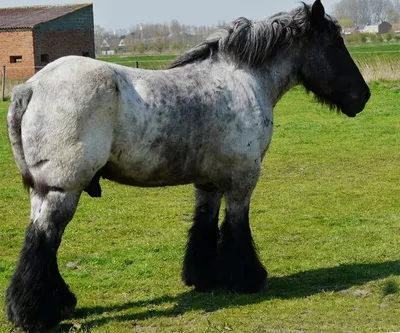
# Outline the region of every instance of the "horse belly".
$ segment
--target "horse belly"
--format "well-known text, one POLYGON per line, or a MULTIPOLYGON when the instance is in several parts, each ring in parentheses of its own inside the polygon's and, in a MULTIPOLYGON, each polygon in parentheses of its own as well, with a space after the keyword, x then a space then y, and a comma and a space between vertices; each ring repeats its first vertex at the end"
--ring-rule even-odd
POLYGON ((157 152, 138 154, 134 156, 124 156, 120 154, 119 158, 110 160, 101 171, 101 177, 123 184, 135 186, 148 187, 168 186, 181 185, 195 182, 197 179, 201 178, 200 173, 200 167, 201 161, 197 161, 195 157, 189 152, 184 156, 177 155, 172 152, 157 152))

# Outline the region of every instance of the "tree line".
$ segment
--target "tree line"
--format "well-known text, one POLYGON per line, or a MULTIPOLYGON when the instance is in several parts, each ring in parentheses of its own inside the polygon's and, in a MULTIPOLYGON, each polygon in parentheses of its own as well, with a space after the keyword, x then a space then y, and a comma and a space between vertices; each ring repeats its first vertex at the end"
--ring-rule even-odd
POLYGON ((334 6, 333 14, 336 18, 341 19, 342 26, 347 27, 353 26, 368 25, 382 22, 383 21, 387 21, 391 23, 396 23, 400 22, 400 0, 342 0, 334 6))
POLYGON ((221 22, 216 26, 207 26, 185 25, 176 20, 172 20, 170 23, 156 24, 138 24, 128 29, 106 30, 100 26, 95 26, 95 41, 96 53, 99 54, 106 49, 102 44, 105 39, 109 45, 109 49, 118 52, 130 52, 143 53, 152 51, 161 53, 165 51, 177 52, 181 52, 186 49, 199 43, 222 26, 226 26, 227 22, 221 22), (123 39, 125 46, 119 47, 120 40, 123 39))
MULTIPOLYGON (((180 53, 202 41, 222 26, 226 27, 227 23, 222 21, 216 26, 207 26, 185 25, 176 20, 172 20, 170 23, 156 24, 138 24, 127 29, 107 30, 99 26, 95 26, 95 41, 96 53, 99 54, 107 48, 101 47, 104 40, 106 40, 109 46, 107 49, 112 50, 118 53, 128 52, 133 53, 145 53, 150 51, 159 53, 166 52, 180 53), (118 46, 122 38, 124 41, 124 46, 118 46)), ((392 23, 400 22, 400 0, 341 0, 333 7, 333 15, 338 18, 343 28, 359 26, 377 23, 384 21, 388 21, 392 23)))

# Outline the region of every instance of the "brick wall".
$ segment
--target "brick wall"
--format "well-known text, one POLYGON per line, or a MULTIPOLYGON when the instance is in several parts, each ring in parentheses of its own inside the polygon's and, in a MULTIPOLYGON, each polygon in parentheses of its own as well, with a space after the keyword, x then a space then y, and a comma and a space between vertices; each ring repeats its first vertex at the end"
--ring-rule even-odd
POLYGON ((38 31, 34 30, 35 65, 38 67, 46 65, 46 62, 41 62, 41 55, 47 54, 50 62, 67 55, 78 55, 83 56, 85 51, 91 57, 95 58, 94 35, 93 30, 86 31, 82 30, 78 31, 38 31))
POLYGON ((30 78, 35 72, 34 66, 35 66, 33 50, 33 33, 31 29, 26 31, 0 31, 0 67, 6 66, 6 76, 7 80, 16 80, 30 78), (22 61, 17 63, 10 63, 10 56, 22 56, 22 61))

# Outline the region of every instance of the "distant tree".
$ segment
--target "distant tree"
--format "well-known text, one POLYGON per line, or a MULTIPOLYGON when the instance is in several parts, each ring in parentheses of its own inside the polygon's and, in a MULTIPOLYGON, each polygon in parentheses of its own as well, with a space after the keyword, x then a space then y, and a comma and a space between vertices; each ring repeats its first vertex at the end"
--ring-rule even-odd
POLYGON ((105 31, 101 26, 97 25, 95 25, 94 28, 95 47, 95 52, 96 54, 100 54, 101 53, 101 49, 100 46, 102 43, 105 37, 105 31))
POLYGON ((182 29, 181 25, 178 20, 172 20, 170 23, 169 28, 170 26, 170 31, 173 37, 175 37, 179 36, 182 31, 182 29))
POLYGON ((351 28, 355 27, 355 24, 353 20, 346 18, 342 18, 338 20, 340 21, 339 22, 342 28, 351 28))
POLYGON ((400 7, 400 0, 342 0, 334 6, 334 15, 339 19, 344 19, 342 18, 350 19, 357 25, 377 23, 389 19, 389 13, 395 10, 396 6, 399 5, 400 7))
POLYGON ((134 51, 135 45, 136 36, 136 32, 134 30, 124 37, 124 41, 127 49, 127 51, 131 52, 134 51))
POLYGON ((164 42, 163 38, 157 38, 155 42, 153 44, 153 49, 158 52, 161 53, 169 46, 164 42))
POLYGON ((369 0, 368 2, 371 21, 373 23, 378 23, 385 20, 388 20, 389 13, 393 10, 393 4, 391 0, 369 0))
POLYGON ((142 54, 146 52, 148 49, 148 45, 146 43, 142 42, 140 42, 136 47, 135 49, 140 53, 142 54))
POLYGON ((388 21, 392 23, 396 23, 400 22, 400 11, 393 10, 389 12, 388 17, 388 21))
POLYGON ((364 44, 365 43, 368 41, 368 34, 363 33, 362 35, 361 33, 361 40, 364 44))

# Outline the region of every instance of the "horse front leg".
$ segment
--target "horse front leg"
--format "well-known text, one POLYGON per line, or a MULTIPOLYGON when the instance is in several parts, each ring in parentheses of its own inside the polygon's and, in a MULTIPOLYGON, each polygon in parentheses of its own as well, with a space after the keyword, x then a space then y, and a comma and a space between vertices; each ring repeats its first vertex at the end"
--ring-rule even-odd
POLYGON ((232 186, 232 189, 226 192, 226 214, 225 219, 221 227, 221 238, 219 246, 218 269, 218 276, 220 284, 235 292, 253 293, 262 290, 266 284, 267 273, 264 267, 260 261, 253 242, 249 221, 249 204, 251 195, 253 188, 249 189, 242 186, 232 186))
POLYGON ((29 332, 43 332, 54 327, 63 319, 71 315, 77 302, 76 298, 65 283, 59 272, 56 257, 64 229, 75 213, 80 193, 71 193, 59 191, 51 191, 42 196, 31 190, 31 221, 26 231, 24 243, 20 255, 19 261, 12 277, 6 295, 7 312, 9 320, 18 326, 29 332))
POLYGON ((195 208, 193 225, 189 232, 189 238, 184 259, 182 276, 184 281, 187 286, 193 286, 199 291, 204 291, 214 288, 216 281, 216 272, 217 244, 219 236, 218 223, 218 218, 221 202, 222 192, 215 187, 205 186, 195 186, 195 208))

